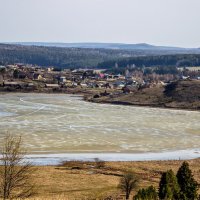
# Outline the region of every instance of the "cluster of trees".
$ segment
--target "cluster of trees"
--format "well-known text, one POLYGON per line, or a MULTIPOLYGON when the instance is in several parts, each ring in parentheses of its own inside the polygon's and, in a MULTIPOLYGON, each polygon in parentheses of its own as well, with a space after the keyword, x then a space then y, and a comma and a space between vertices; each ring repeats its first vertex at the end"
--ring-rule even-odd
POLYGON ((186 54, 182 55, 176 54, 178 55, 165 55, 147 56, 143 56, 119 59, 120 60, 111 60, 103 62, 99 64, 98 63, 98 68, 105 68, 111 70, 119 70, 119 68, 125 69, 128 66, 133 66, 133 65, 139 68, 158 66, 159 68, 157 69, 158 73, 164 74, 163 73, 173 72, 174 74, 175 67, 194 66, 200 66, 200 55, 198 54, 186 54), (117 62, 118 69, 116 69, 116 64, 117 62))
MULTIPOLYGON (((159 191, 157 192, 156 188, 152 186, 147 187, 149 188, 144 189, 144 188, 139 190, 137 194, 133 197, 133 200, 159 200, 157 199, 164 200, 195 200, 200 199, 200 197, 197 192, 198 190, 198 184, 194 178, 192 172, 189 167, 189 164, 186 162, 184 162, 178 170, 176 176, 172 170, 169 170, 163 173, 160 180, 159 187, 159 191)), ((121 190, 125 192, 126 196, 126 199, 130 199, 129 198, 131 191, 137 187, 138 179, 135 175, 131 173, 127 173, 121 178, 119 186, 121 190)))
POLYGON ((42 66, 55 66, 62 69, 65 68, 81 68, 85 67, 92 68, 96 67, 99 63, 110 60, 114 59, 123 58, 125 54, 126 56, 130 56, 141 55, 136 51, 121 50, 103 49, 99 49, 93 48, 89 49, 81 48, 66 48, 56 47, 34 46, 13 45, 5 44, 0 44, 0 65, 19 63, 30 64, 42 66))

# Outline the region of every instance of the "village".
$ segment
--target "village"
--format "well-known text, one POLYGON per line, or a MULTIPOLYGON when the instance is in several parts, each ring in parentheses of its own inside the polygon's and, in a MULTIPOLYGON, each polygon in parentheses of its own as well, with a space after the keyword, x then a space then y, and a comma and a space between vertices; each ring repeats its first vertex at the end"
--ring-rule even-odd
MULTIPOLYGON (((9 92, 48 92, 46 93, 55 92, 59 92, 80 93, 86 90, 90 90, 101 91, 100 95, 108 95, 112 92, 119 93, 131 93, 136 91, 142 88, 148 88, 164 86, 173 81, 181 79, 195 79, 200 80, 200 67, 186 68, 178 68, 179 74, 163 74, 149 73, 145 73, 145 70, 139 69, 131 70, 131 71, 127 68, 125 69, 123 74, 108 73, 106 69, 65 69, 61 70, 54 67, 50 67, 46 68, 33 65, 23 64, 14 64, 12 65, 0 66, 0 91, 9 92)), ((98 97, 98 94, 95 96, 98 97)))

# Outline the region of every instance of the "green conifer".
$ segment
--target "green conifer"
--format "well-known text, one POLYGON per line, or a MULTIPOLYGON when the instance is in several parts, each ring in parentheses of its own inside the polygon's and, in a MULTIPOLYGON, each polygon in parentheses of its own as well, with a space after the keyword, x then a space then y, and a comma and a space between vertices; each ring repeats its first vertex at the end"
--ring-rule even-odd
POLYGON ((197 183, 193 177, 192 171, 189 168, 189 164, 187 162, 183 162, 182 166, 179 169, 176 176, 177 176, 178 181, 180 188, 181 192, 180 190, 181 197, 187 200, 192 200, 197 199, 198 193, 197 195, 198 185, 197 183))
POLYGON ((173 171, 171 170, 168 171, 163 173, 161 177, 161 179, 159 185, 159 198, 163 200, 178 200, 179 198, 180 187, 179 187, 177 179, 173 171))

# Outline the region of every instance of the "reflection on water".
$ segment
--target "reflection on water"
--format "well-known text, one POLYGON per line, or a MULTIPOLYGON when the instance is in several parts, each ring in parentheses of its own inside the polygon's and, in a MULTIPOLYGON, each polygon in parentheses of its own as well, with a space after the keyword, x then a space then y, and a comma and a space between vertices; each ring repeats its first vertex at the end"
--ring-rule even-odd
POLYGON ((125 152, 158 152, 200 148, 200 112, 173 110, 155 108, 114 105, 96 104, 82 101, 80 97, 73 97, 69 95, 41 94, 8 94, 0 96, 0 118, 1 136, 7 131, 17 134, 23 134, 24 139, 27 146, 31 152, 65 153, 66 152, 125 152))

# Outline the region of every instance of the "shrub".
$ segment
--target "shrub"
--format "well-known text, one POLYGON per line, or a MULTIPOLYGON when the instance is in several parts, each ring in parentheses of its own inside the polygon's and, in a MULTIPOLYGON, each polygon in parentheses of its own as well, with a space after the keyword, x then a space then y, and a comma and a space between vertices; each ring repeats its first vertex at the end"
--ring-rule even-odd
POLYGON ((152 186, 147 187, 149 188, 144 189, 144 188, 139 190, 138 192, 133 199, 134 200, 158 200, 158 195, 156 189, 152 186))

